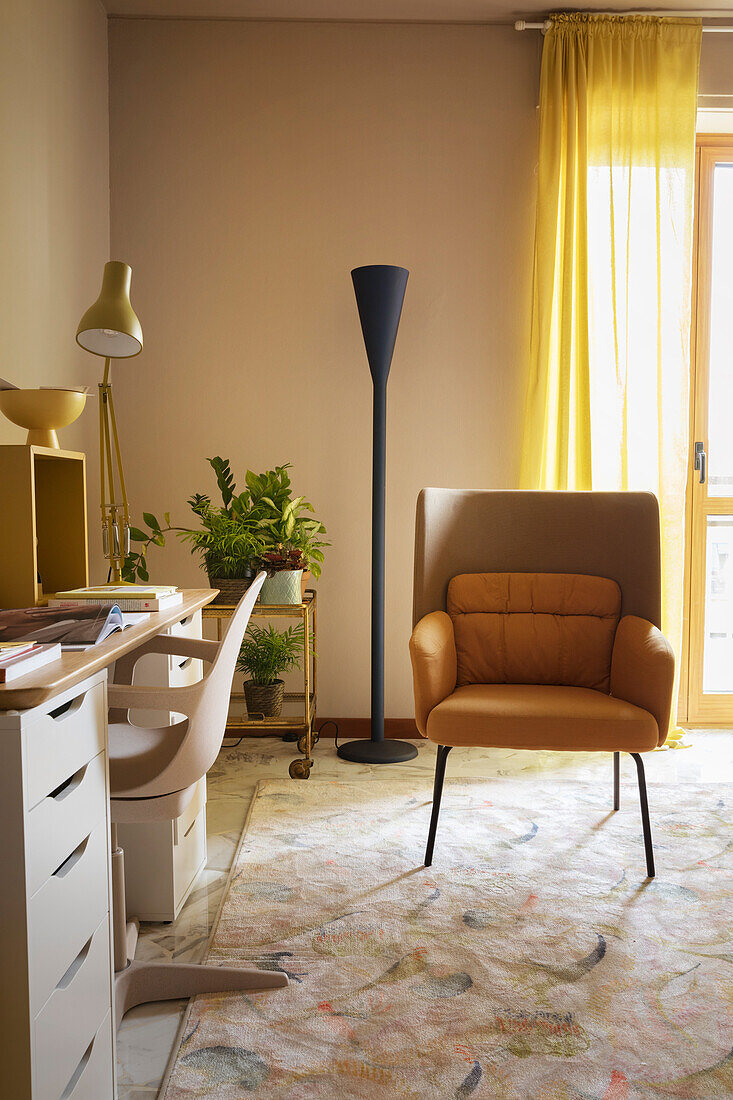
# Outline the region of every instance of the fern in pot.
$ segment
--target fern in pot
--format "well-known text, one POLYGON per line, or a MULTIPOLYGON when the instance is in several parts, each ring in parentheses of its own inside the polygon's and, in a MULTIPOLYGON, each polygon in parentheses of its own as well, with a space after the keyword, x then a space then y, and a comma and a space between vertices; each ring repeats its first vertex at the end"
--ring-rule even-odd
POLYGON ((251 719, 259 716, 276 718, 281 715, 284 696, 284 684, 280 674, 299 668, 304 654, 304 625, 300 624, 279 632, 271 623, 264 627, 249 626, 242 643, 236 666, 238 671, 248 676, 244 681, 243 686, 248 715, 251 719))

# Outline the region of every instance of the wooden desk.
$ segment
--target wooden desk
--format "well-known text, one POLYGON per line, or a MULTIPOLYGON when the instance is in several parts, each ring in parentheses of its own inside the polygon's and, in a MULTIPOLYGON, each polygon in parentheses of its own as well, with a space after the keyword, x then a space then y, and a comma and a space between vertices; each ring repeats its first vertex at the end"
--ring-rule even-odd
POLYGON ((0 684, 0 711, 29 709, 37 706, 82 681, 101 669, 105 669, 127 653, 191 615, 214 599, 218 590, 206 589, 184 590, 182 603, 163 611, 151 612, 148 619, 121 632, 116 632, 101 644, 82 651, 66 651, 60 659, 8 684, 0 684))
POLYGON ((65 653, 60 660, 6 686, 0 686, 0 875, 0 971, 3 993, 0 999, 0 1058, 3 1096, 26 1100, 115 1100, 115 1073, 110 871, 110 837, 107 733, 107 667, 161 632, 178 629, 216 596, 215 590, 186 591, 182 603, 112 636, 98 647, 65 653))

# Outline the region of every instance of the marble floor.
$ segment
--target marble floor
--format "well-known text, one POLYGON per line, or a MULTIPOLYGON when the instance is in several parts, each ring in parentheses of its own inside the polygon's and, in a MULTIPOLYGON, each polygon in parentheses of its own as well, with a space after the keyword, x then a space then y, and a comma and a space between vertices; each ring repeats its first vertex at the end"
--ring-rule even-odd
MULTIPOLYGON (((264 778, 286 778, 295 747, 274 738, 250 738, 233 748, 223 748, 208 776, 208 803, 207 812, 208 864, 175 923, 142 925, 137 958, 162 958, 198 962, 203 956, 256 784, 264 778)), ((153 1100, 157 1093, 183 1017, 185 1002, 170 1002, 141 1006, 127 1014, 118 1034, 118 1100, 153 1100)), ((538 775, 554 774, 558 782, 603 781, 612 784, 611 755, 588 753, 561 753, 474 749, 453 751, 448 763, 448 779, 463 776, 511 776, 528 782, 538 775)), ((688 737, 692 747, 653 753, 645 758, 653 823, 655 783, 686 782, 730 782, 733 778, 733 730, 693 731, 688 737)), ((421 741, 417 758, 407 763, 377 767, 348 763, 337 757, 333 739, 322 740, 315 750, 315 763, 309 783, 322 778, 367 782, 373 775, 392 776, 422 774, 433 777, 435 746, 421 741)), ((622 757, 622 784, 636 785, 635 766, 630 757, 622 757)))

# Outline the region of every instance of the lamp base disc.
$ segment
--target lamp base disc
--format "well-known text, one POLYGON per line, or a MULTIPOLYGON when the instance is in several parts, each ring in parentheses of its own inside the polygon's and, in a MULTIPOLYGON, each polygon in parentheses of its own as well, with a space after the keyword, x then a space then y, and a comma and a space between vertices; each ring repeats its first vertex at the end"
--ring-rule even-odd
POLYGON ((338 756, 348 761, 375 764, 385 764, 402 762, 415 758, 418 752, 417 747, 409 742, 387 739, 380 741, 362 739, 348 742, 338 747, 337 752, 338 756))

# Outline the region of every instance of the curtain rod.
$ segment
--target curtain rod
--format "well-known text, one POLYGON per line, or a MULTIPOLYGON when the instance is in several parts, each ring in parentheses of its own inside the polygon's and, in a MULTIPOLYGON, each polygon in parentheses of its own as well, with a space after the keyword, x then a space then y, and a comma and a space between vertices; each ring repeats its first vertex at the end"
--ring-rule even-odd
MULTIPOLYGON (((595 11, 588 14, 627 16, 632 15, 666 16, 684 18, 731 18, 729 13, 717 11, 673 11, 600 12, 595 11)), ((552 25, 551 20, 547 19, 541 22, 532 22, 524 20, 515 20, 514 27, 515 31, 538 30, 545 34, 552 25)), ((701 30, 705 33, 733 33, 733 25, 728 26, 703 26, 701 30)))

